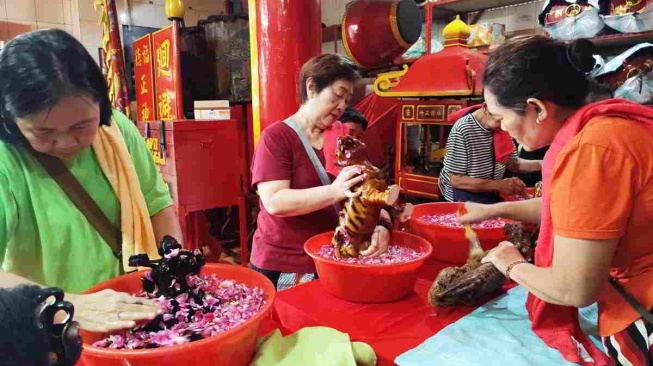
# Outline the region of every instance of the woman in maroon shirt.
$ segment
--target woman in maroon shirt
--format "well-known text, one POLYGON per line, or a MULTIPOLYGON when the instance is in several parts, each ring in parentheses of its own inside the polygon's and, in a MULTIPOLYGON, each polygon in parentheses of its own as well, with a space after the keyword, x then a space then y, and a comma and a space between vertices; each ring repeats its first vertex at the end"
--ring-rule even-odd
MULTIPOLYGON (((282 120, 265 129, 256 148, 252 165, 252 185, 260 195, 260 211, 257 222, 258 226, 254 236, 250 267, 266 275, 277 286, 282 273, 296 274, 296 282, 304 274, 315 273, 314 261, 303 251, 303 245, 308 238, 323 232, 334 230, 338 224, 337 215, 334 205, 353 195, 350 188, 365 178, 358 167, 345 167, 330 185, 323 185, 297 133, 282 120)), ((331 126, 345 110, 352 96, 354 83, 359 77, 355 67, 346 59, 338 55, 326 54, 310 59, 301 69, 299 81, 301 105, 298 111, 288 118, 296 123, 312 146, 321 163, 325 165, 323 149, 324 139, 323 132, 331 126)), ((380 224, 375 230, 370 248, 361 255, 377 256, 387 251, 389 231, 380 224)), ((388 212, 382 211, 382 219, 389 220, 388 212)))

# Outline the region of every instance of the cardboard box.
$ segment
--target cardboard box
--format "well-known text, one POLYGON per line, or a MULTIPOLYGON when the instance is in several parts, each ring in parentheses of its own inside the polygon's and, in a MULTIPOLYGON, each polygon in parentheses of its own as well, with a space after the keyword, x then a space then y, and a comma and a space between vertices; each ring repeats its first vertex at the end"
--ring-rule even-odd
POLYGON ((230 108, 228 100, 212 100, 210 101, 195 101, 194 106, 195 120, 230 120, 230 108))
POLYGON ((505 25, 498 23, 481 23, 470 26, 471 33, 467 43, 471 47, 487 46, 504 42, 505 40, 505 25))

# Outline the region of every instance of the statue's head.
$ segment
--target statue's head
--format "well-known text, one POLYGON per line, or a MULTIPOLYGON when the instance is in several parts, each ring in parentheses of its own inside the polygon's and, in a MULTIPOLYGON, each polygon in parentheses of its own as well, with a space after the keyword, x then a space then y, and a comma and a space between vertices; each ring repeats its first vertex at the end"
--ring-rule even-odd
POLYGON ((346 166, 350 165, 350 162, 357 159, 364 158, 365 154, 366 146, 363 142, 350 135, 345 135, 338 138, 337 143, 336 155, 337 157, 337 166, 346 166))

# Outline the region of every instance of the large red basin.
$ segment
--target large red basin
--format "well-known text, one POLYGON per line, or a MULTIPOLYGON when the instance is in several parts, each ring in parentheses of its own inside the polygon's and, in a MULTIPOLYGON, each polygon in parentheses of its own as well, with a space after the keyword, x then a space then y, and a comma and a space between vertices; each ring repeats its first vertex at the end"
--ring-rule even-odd
POLYGON ((383 265, 351 264, 328 259, 317 254, 321 247, 330 243, 333 235, 333 231, 314 236, 305 243, 304 249, 314 260, 321 284, 327 292, 339 298, 356 303, 383 303, 395 301, 407 295, 413 288, 417 278, 417 272, 426 259, 431 255, 431 245, 425 240, 417 236, 401 232, 394 232, 391 239, 391 244, 409 248, 422 252, 423 256, 413 261, 383 265))
MULTIPOLYGON (((271 309, 275 296, 275 290, 271 281, 264 276, 252 270, 241 266, 209 263, 203 267, 201 274, 214 274, 221 278, 230 279, 248 285, 262 288, 265 294, 265 303, 259 313, 240 325, 230 330, 215 336, 201 340, 180 345, 162 348, 138 350, 121 350, 93 347, 92 343, 103 338, 105 334, 82 332, 83 342, 83 351, 81 360, 85 366, 176 366, 183 365, 206 366, 244 366, 249 365, 256 349, 256 344, 259 327, 262 320, 271 309)), ((142 271, 124 275, 110 280, 93 287, 86 292, 91 293, 107 289, 129 293, 135 293, 141 290, 141 279, 146 272, 142 271)))
MULTIPOLYGON (((509 196, 502 194, 501 195, 500 194, 501 198, 503 201, 518 201, 523 200, 525 199, 517 196, 509 196)), ((531 187, 527 187, 526 189, 526 193, 530 199, 531 198, 534 197, 535 192, 535 188, 531 187)))
MULTIPOLYGON (((410 232, 423 238, 429 241, 433 247, 432 258, 438 261, 456 264, 464 264, 469 256, 469 242, 465 237, 463 228, 450 227, 421 221, 419 217, 424 216, 448 214, 456 213, 460 203, 446 202, 438 202, 415 205, 413 215, 407 224, 410 232)), ((484 250, 488 250, 496 247, 499 243, 507 238, 503 228, 474 228, 475 231, 484 250)), ((513 222, 508 220, 503 220, 507 222, 513 222)))

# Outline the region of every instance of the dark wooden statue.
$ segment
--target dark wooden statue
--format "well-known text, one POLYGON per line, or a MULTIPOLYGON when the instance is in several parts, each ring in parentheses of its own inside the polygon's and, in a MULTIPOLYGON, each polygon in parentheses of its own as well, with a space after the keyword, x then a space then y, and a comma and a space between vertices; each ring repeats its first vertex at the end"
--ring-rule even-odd
MULTIPOLYGON (((472 306, 478 305, 487 299, 487 296, 499 290, 506 281, 505 276, 491 263, 480 263, 482 258, 470 258, 466 264, 461 267, 449 267, 442 270, 436 278, 429 291, 428 299, 430 304, 437 307, 443 307, 461 304, 472 306)), ((523 224, 515 223, 510 223, 505 225, 505 231, 509 241, 516 245, 527 260, 531 260, 534 251, 537 232, 529 231, 523 224)))
POLYGON ((205 262, 202 252, 198 248, 194 251, 183 249, 176 239, 170 236, 164 236, 159 249, 160 260, 151 260, 147 254, 142 254, 132 255, 129 259, 130 266, 137 267, 148 267, 153 269, 142 278, 144 292, 145 291, 156 296, 164 296, 167 298, 174 298, 180 294, 189 292, 189 287, 186 277, 192 274, 197 274, 203 266, 205 262))

